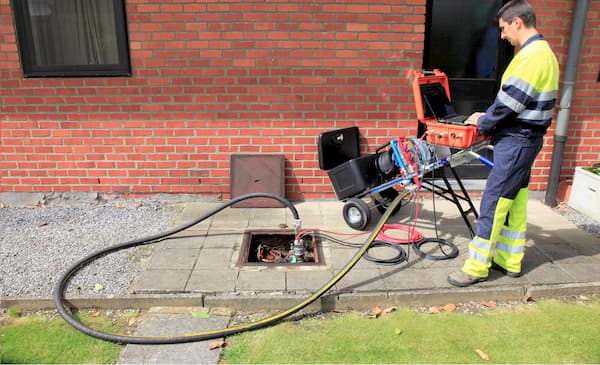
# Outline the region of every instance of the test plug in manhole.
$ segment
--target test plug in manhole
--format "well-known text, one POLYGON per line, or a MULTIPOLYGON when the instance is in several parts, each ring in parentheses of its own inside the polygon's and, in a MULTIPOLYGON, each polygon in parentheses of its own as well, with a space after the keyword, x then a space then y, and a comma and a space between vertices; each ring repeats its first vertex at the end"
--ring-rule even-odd
POLYGON ((297 256, 298 251, 294 249, 294 232, 290 230, 247 230, 244 234, 237 265, 241 267, 246 266, 258 266, 277 267, 281 266, 291 268, 294 266, 312 266, 325 264, 321 246, 321 242, 319 238, 310 234, 303 237, 300 243, 304 247, 304 252, 302 256, 297 256))

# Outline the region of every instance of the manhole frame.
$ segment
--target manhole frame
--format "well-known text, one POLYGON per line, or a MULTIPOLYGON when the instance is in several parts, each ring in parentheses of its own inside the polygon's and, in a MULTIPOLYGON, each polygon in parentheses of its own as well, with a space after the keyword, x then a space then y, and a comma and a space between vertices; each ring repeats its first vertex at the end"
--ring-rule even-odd
POLYGON ((321 241, 319 237, 315 236, 316 241, 313 253, 316 260, 315 262, 282 263, 251 262, 248 260, 252 244, 252 239, 254 235, 272 235, 291 236, 292 241, 296 232, 292 230, 286 229, 282 230, 272 229, 246 229, 243 234, 242 241, 238 257, 235 265, 240 268, 249 267, 274 268, 284 268, 291 269, 295 267, 300 267, 305 269, 308 267, 322 267, 326 265, 325 258, 321 241))

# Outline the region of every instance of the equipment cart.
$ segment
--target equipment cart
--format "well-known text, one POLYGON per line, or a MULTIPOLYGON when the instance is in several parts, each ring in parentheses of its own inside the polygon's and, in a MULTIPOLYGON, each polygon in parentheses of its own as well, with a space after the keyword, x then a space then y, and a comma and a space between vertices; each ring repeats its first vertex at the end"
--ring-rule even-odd
POLYGON ((467 214, 474 214, 478 219, 478 213, 454 167, 464 164, 476 158, 489 167, 494 163, 479 154, 482 149, 491 148, 486 137, 479 136, 475 126, 464 124, 456 121, 461 116, 451 115, 452 123, 439 116, 442 112, 450 111, 442 116, 447 118, 452 113, 447 76, 437 69, 430 73, 416 72, 413 87, 419 125, 419 138, 399 137, 380 147, 372 155, 360 156, 359 131, 357 126, 320 133, 318 142, 319 164, 321 169, 327 171, 337 198, 345 203, 343 207, 343 217, 347 225, 353 229, 364 230, 370 222, 372 207, 383 213, 401 190, 423 188, 450 201, 456 205, 471 235, 475 235, 467 214), (444 173, 445 166, 450 171, 460 191, 456 191, 444 173), (450 147, 460 150, 451 154, 450 147), (440 178, 444 185, 439 185, 440 178))

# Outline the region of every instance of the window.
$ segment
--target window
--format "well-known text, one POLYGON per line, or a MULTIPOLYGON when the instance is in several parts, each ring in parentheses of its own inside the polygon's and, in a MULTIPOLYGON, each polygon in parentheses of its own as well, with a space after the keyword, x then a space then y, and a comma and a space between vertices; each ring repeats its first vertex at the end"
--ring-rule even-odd
MULTIPOLYGON (((496 14, 507 0, 463 0, 458 7, 456 0, 427 0, 426 36, 423 63, 423 68, 429 70, 438 68, 448 75, 453 104, 458 113, 468 115, 475 111, 485 111, 495 98, 500 84, 501 77, 513 54, 513 48, 508 42, 501 40, 496 14)), ((478 179, 487 177, 489 170, 476 160, 456 169, 462 178, 471 178, 478 179)), ((485 152, 486 156, 491 158, 491 152, 485 152)))
POLYGON ((24 77, 91 76, 130 76, 127 34, 123 0, 12 0, 15 22, 24 77))
POLYGON ((509 43, 500 39, 500 33, 496 17, 496 13, 506 1, 500 0, 463 0, 458 7, 455 0, 427 0, 427 29, 423 65, 425 69, 439 68, 447 74, 450 80, 451 92, 458 111, 463 114, 489 106, 495 97, 502 73, 508 64, 512 55, 512 48, 509 43))

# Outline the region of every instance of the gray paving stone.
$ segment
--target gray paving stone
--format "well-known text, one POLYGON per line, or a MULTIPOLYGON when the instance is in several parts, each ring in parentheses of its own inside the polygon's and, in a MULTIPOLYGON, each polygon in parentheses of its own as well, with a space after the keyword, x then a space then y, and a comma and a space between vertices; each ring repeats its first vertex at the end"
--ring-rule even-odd
POLYGON ((205 248, 200 251, 197 259, 195 264, 194 271, 199 270, 205 270, 209 269, 214 270, 226 270, 231 266, 232 260, 233 248, 213 248, 209 249, 205 248))
POLYGON ((157 244, 161 248, 198 249, 202 248, 206 239, 206 233, 193 231, 189 231, 183 234, 181 233, 175 236, 173 236, 157 244))
POLYGON ((383 268, 381 269, 385 287, 391 291, 414 289, 428 289, 436 287, 434 282, 427 269, 415 269, 409 268, 405 265, 396 265, 398 266, 383 268))
POLYGON ((145 266, 150 270, 169 269, 173 269, 183 270, 187 269, 191 270, 194 266, 197 257, 201 249, 179 248, 169 248, 165 249, 161 249, 153 254, 145 266))
POLYGON ((286 290, 292 292, 300 292, 304 291, 313 292, 320 288, 332 279, 334 273, 330 270, 304 270, 300 271, 292 271, 286 272, 286 290))
POLYGON ((191 292, 217 293, 220 292, 229 292, 233 293, 235 290, 238 277, 238 270, 196 270, 192 272, 186 287, 185 290, 191 292))
POLYGON ((367 292, 379 291, 386 292, 387 288, 379 270, 372 270, 354 269, 350 271, 338 282, 337 287, 340 292, 367 292))
MULTIPOLYGON (((178 344, 149 346, 145 345, 127 345, 124 349, 118 364, 216 364, 220 353, 220 349, 208 350, 208 344, 214 340, 178 344)), ((142 316, 136 332, 137 336, 153 336, 176 335, 206 331, 222 328, 227 325, 228 319, 223 317, 213 318, 197 318, 187 314, 151 313, 142 316)))
POLYGON ((191 273, 191 270, 171 270, 144 270, 133 282, 131 290, 136 293, 152 293, 156 292, 161 293, 165 293, 182 292, 185 288, 187 282, 191 273))
POLYGON ((241 291, 285 291, 286 282, 285 277, 286 272, 282 271, 269 270, 255 271, 245 271, 241 270, 239 274, 236 290, 241 291))

